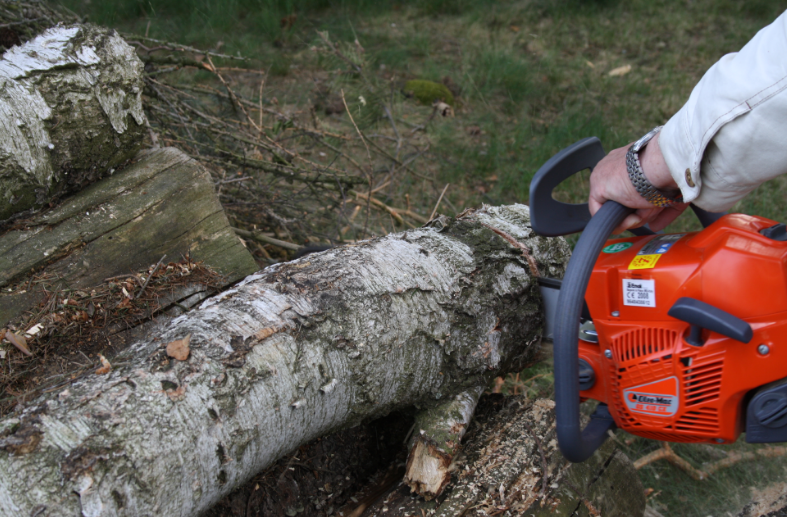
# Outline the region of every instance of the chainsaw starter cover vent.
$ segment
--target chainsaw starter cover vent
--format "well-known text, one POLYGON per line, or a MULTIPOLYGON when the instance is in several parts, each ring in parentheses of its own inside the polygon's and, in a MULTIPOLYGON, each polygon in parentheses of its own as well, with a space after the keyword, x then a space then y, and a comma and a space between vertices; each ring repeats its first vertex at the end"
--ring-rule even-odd
POLYGON ((668 329, 647 327, 649 328, 638 328, 626 333, 614 340, 613 349, 615 353, 615 360, 619 363, 623 363, 643 357, 651 358, 655 354, 659 354, 673 348, 678 334, 673 330, 668 329))
POLYGON ((676 424, 676 428, 681 431, 691 431, 701 433, 709 433, 712 435, 719 431, 719 426, 718 409, 714 408, 700 408, 695 411, 689 411, 682 416, 676 424))
POLYGON ((705 404, 718 400, 720 394, 722 379, 722 372, 724 360, 724 352, 722 351, 715 354, 701 356, 692 361, 691 366, 683 368, 683 372, 685 399, 685 406, 690 407, 705 404))

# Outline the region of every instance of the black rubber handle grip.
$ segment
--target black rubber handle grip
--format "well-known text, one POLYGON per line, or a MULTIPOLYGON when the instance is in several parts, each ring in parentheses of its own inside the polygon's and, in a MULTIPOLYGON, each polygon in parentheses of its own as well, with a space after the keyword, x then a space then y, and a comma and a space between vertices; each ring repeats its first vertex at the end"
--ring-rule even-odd
MULTIPOLYGON (((563 181, 582 170, 591 169, 606 155, 598 137, 588 137, 562 150, 552 157, 537 171, 530 184, 530 205, 531 226, 537 234, 545 236, 561 236, 583 231, 591 217, 587 203, 575 204, 565 203, 555 200, 552 196, 554 189, 563 181)), ((708 226, 723 216, 726 212, 716 213, 708 212, 692 204, 691 207, 704 228, 708 226)), ((654 233, 647 226, 628 230, 633 234, 641 236, 654 233)))
POLYGON ((668 315, 675 318, 696 326, 707 329, 743 343, 749 343, 753 336, 753 329, 747 322, 723 310, 702 301, 688 297, 680 297, 668 311, 668 315))
POLYGON ((537 234, 545 236, 561 236, 579 232, 584 229, 591 217, 587 203, 579 204, 562 203, 552 198, 552 192, 560 183, 577 172, 587 169, 592 169, 605 155, 603 147, 598 138, 590 137, 579 141, 556 154, 537 171, 531 182, 529 202, 532 228, 537 234))
POLYGON ((596 418, 582 431, 580 427, 578 341, 579 324, 587 286, 597 258, 610 234, 633 210, 613 201, 607 201, 585 227, 573 252, 562 283, 558 303, 559 309, 554 327, 554 368, 557 436, 560 450, 570 462, 583 462, 606 440, 606 431, 614 427, 612 418, 596 418))

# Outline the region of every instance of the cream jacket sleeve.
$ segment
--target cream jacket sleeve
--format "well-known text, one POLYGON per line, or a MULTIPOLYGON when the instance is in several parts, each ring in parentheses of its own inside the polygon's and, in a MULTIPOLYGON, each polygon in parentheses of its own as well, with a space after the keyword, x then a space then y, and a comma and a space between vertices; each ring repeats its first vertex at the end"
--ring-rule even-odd
POLYGON ((659 144, 670 172, 680 188, 684 198, 709 211, 725 211, 763 182, 787 172, 787 11, 770 25, 761 30, 739 52, 726 55, 709 69, 693 90, 688 101, 665 125, 659 137, 659 144))

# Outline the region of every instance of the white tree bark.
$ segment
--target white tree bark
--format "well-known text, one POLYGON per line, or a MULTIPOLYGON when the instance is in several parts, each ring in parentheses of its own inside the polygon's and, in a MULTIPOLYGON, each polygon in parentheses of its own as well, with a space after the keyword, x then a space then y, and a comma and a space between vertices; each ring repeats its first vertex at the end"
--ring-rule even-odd
POLYGON ((137 343, 112 361, 118 366, 107 376, 87 376, 28 405, 24 410, 0 422, 0 515, 130 515, 194 515, 202 512, 241 483, 289 451, 321 435, 406 406, 431 407, 460 392, 486 384, 502 371, 522 368, 536 355, 543 323, 535 274, 561 277, 569 251, 564 240, 537 238, 529 227, 528 207, 518 205, 465 212, 456 219, 441 217, 427 227, 336 249, 265 269, 172 322, 162 334, 137 343), (166 344, 189 336, 190 356, 183 362, 166 357, 166 344))
POLYGON ((0 222, 16 213, 40 206, 62 194, 75 190, 94 181, 132 157, 140 147, 146 119, 142 107, 142 64, 134 51, 115 31, 90 25, 58 26, 45 31, 34 39, 5 53, 0 60, 0 196, 0 222))

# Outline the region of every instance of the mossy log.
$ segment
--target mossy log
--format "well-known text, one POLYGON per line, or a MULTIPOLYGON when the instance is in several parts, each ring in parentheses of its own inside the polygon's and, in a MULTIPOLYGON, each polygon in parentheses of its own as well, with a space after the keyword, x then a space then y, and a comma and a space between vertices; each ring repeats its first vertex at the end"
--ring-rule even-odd
MULTIPOLYGON (((409 487, 402 483, 370 505, 362 515, 382 515, 394 517, 451 517, 460 516, 543 517, 556 515, 584 517, 641 517, 645 510, 645 493, 634 466, 614 440, 609 440, 584 463, 572 464, 566 461, 559 452, 556 441, 554 401, 544 399, 529 401, 521 397, 513 397, 502 403, 503 409, 496 412, 488 402, 481 405, 480 416, 472 425, 465 439, 462 455, 452 463, 453 479, 439 498, 429 501, 411 495, 409 487)), ((350 504, 342 514, 351 515, 350 504)))
POLYGON ((314 254, 292 262, 271 266, 168 323, 161 332, 135 343, 115 358, 116 368, 107 375, 87 375, 32 402, 0 423, 0 444, 14 444, 0 451, 0 515, 32 514, 40 510, 40 515, 193 515, 201 513, 238 486, 288 452, 320 436, 412 405, 428 410, 458 393, 489 384, 501 372, 521 369, 535 358, 544 322, 535 275, 562 276, 569 251, 564 240, 536 237, 529 225, 528 207, 516 205, 467 211, 455 219, 439 216, 430 226, 314 254), (167 357, 167 345, 177 340, 187 341, 191 353, 184 362, 167 357))
POLYGON ((37 305, 45 298, 44 289, 70 288, 77 289, 98 285, 108 278, 146 268, 166 255, 172 261, 180 260, 182 255, 189 255, 194 261, 201 261, 227 277, 227 283, 235 282, 256 271, 258 267, 252 257, 232 231, 216 195, 209 173, 195 161, 173 147, 143 152, 134 164, 90 186, 64 201, 60 206, 19 222, 0 236, 0 327, 37 305))
POLYGON ((16 214, 39 208, 67 193, 73 192, 98 179, 134 156, 140 148, 146 121, 142 107, 143 67, 135 52, 115 31, 87 25, 56 25, 28 42, 10 49, 0 59, 0 201, 0 222, 16 214))

